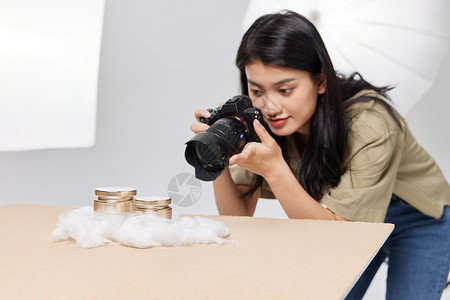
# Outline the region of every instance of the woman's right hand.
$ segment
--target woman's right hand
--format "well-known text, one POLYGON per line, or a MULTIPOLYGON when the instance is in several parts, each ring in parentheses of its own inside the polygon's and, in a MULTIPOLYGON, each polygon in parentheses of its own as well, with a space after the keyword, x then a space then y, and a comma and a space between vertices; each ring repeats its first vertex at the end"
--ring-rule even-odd
POLYGON ((200 122, 200 117, 208 118, 212 116, 211 115, 207 110, 203 109, 199 109, 194 112, 195 117, 198 122, 196 123, 192 123, 190 127, 191 131, 192 131, 196 134, 200 132, 202 132, 208 129, 210 126, 206 124, 200 122))

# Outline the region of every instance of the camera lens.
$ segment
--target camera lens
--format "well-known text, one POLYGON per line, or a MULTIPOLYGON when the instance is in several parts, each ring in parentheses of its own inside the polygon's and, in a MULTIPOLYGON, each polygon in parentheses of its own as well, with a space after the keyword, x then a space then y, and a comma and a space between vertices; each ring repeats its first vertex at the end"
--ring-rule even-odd
POLYGON ((196 168, 196 177, 201 180, 210 181, 216 179, 227 167, 229 158, 233 155, 240 152, 246 143, 246 125, 237 117, 232 116, 220 119, 204 132, 198 133, 194 138, 187 142, 187 147, 185 153, 186 161, 196 168))
POLYGON ((222 155, 220 149, 220 147, 216 144, 204 144, 200 142, 195 144, 195 151, 197 156, 202 163, 211 169, 215 169, 220 167, 220 163, 222 159, 222 155))

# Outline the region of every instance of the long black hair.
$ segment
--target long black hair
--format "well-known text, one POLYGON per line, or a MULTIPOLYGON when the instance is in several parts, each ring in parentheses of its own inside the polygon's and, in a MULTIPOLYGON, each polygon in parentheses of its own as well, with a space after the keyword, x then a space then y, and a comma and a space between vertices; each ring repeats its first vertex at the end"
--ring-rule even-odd
MULTIPOLYGON (((391 87, 376 87, 368 83, 357 72, 347 77, 337 74, 334 68, 321 36, 313 24, 301 15, 291 11, 283 12, 265 15, 256 20, 243 37, 236 58, 236 64, 240 72, 241 90, 244 95, 249 95, 247 79, 245 71, 245 66, 256 61, 260 61, 264 64, 290 68, 309 72, 314 77, 319 75, 323 71, 327 82, 326 91, 323 95, 318 95, 317 107, 310 121, 310 131, 307 145, 304 145, 301 155, 301 162, 297 169, 296 176, 303 188, 315 199, 319 201, 326 186, 333 187, 339 183, 344 170, 344 163, 348 150, 349 117, 347 113, 347 107, 357 101, 364 101, 370 98, 381 102, 396 119, 395 112, 388 103, 376 97, 362 97, 348 102, 344 101, 362 90, 372 90, 389 100, 387 93, 391 87)), ((258 176, 255 183, 246 195, 252 194, 261 186, 262 177, 258 176)), ((282 149, 286 156, 286 146, 285 137, 280 137, 273 135, 282 149)))

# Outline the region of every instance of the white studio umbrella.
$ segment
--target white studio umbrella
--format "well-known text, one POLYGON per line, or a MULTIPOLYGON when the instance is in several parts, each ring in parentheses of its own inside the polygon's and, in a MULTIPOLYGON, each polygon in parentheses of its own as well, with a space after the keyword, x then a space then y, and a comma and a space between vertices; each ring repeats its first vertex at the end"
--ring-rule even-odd
POLYGON ((400 113, 404 115, 408 113, 417 101, 432 87, 450 43, 450 0, 444 0, 320 0, 250 0, 243 22, 244 31, 261 15, 286 9, 298 12, 308 18, 316 27, 320 33, 326 45, 336 70, 346 74, 357 71, 368 81, 376 85, 396 85, 391 95, 400 113))

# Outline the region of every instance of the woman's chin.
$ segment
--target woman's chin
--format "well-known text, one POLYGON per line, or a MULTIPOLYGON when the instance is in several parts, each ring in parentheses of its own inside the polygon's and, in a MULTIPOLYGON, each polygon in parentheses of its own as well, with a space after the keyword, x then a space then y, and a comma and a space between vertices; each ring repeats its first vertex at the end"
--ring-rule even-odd
POLYGON ((278 136, 288 136, 292 134, 297 131, 295 129, 291 129, 287 127, 279 128, 275 128, 269 125, 269 129, 270 129, 272 133, 278 136))

